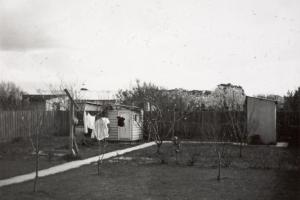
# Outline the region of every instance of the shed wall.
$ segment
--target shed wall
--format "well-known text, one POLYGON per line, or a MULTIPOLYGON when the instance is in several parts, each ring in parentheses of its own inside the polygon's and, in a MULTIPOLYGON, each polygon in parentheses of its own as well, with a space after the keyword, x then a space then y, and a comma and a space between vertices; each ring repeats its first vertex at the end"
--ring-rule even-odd
POLYGON ((139 140, 143 138, 142 131, 141 125, 142 127, 141 119, 141 115, 138 113, 133 113, 132 118, 132 140, 139 140), (138 115, 138 117, 137 121, 135 121, 135 115, 138 115))
POLYGON ((108 140, 117 140, 119 139, 118 132, 118 126, 117 121, 118 111, 116 110, 110 110, 112 111, 108 111, 108 117, 110 122, 109 127, 109 136, 108 140))
POLYGON ((259 135, 263 143, 267 144, 276 142, 276 106, 275 102, 267 100, 257 98, 247 97, 247 128, 249 136, 254 135, 259 135))
MULTIPOLYGON (((139 120, 141 120, 141 117, 139 113, 130 110, 124 109, 120 109, 118 110, 109 110, 108 113, 108 118, 110 122, 109 127, 109 138, 107 138, 108 140, 117 141, 123 140, 126 141, 133 141, 143 139, 142 130, 138 124, 135 120, 135 115, 138 115, 139 120), (129 137, 124 138, 120 138, 120 136, 119 131, 120 127, 118 127, 118 121, 117 117, 118 117, 120 112, 127 113, 130 117, 129 121, 130 125, 129 132, 129 137)), ((77 127, 76 128, 76 133, 79 134, 83 134, 83 126, 77 127)))

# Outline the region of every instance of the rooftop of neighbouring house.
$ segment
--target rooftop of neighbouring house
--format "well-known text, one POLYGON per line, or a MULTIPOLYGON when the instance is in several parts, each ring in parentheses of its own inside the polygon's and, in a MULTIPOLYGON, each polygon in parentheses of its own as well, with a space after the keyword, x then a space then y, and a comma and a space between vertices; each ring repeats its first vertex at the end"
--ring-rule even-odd
POLYGON ((22 94, 22 99, 29 99, 31 101, 40 101, 47 100, 59 97, 63 97, 67 95, 65 94, 24 94, 23 96, 22 94))
POLYGON ((116 100, 116 93, 114 91, 106 90, 96 91, 86 90, 82 90, 78 93, 78 97, 75 99, 82 100, 89 100, 87 101, 96 100, 116 100))
MULTIPOLYGON (((78 100, 89 101, 116 101, 116 92, 107 90, 96 91, 86 90, 80 90, 80 91, 76 93, 74 99, 78 100)), ((23 95, 23 99, 38 100, 46 100, 58 97, 64 97, 68 96, 64 93, 58 92, 40 91, 36 93, 25 94, 23 95)))

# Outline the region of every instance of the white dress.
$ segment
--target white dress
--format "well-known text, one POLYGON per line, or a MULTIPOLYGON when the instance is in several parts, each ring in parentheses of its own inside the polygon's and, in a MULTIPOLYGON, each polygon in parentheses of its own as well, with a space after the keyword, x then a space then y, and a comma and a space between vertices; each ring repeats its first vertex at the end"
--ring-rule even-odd
POLYGON ((107 126, 110 122, 108 118, 103 117, 101 118, 97 120, 96 119, 95 125, 95 129, 92 134, 91 136, 92 138, 96 138, 98 140, 104 140, 102 139, 107 138, 109 137, 108 130, 109 132, 108 127, 109 126, 107 126))

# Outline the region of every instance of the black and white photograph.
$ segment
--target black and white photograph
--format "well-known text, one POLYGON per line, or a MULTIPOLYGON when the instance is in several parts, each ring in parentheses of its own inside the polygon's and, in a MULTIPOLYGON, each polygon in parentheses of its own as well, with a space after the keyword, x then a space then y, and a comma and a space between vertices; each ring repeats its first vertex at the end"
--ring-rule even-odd
POLYGON ((7 200, 181 200, 300 200, 300 0, 0 0, 0 200, 7 200))

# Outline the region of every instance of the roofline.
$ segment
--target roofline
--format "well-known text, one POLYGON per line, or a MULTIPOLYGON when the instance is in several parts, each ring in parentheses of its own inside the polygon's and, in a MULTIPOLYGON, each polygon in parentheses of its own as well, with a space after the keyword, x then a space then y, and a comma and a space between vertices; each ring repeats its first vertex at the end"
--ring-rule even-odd
MULTIPOLYGON (((114 106, 118 106, 130 108, 141 109, 139 107, 130 105, 120 104, 107 104, 108 105, 114 106)), ((85 101, 87 102, 83 102, 83 103, 92 105, 96 105, 101 106, 105 105, 105 104, 101 104, 92 102, 85 101)))
POLYGON ((25 94, 21 95, 26 97, 27 95, 27 97, 34 96, 32 97, 41 96, 66 96, 66 94, 25 94))
POLYGON ((118 99, 96 99, 82 98, 73 99, 76 101, 115 101, 118 99))
POLYGON ((246 98, 252 98, 266 101, 270 101, 276 103, 279 101, 263 98, 257 97, 246 96, 246 98))
POLYGON ((87 102, 80 102, 80 103, 94 105, 99 106, 103 106, 103 104, 102 104, 91 102, 85 101, 87 102))

